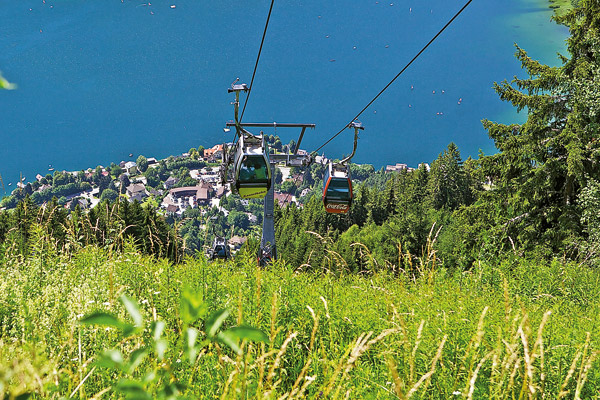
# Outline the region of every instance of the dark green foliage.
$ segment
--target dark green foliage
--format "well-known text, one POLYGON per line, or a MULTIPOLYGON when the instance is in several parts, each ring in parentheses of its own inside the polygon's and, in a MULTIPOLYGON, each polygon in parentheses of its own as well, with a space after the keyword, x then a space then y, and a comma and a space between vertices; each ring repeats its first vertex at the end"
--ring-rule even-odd
POLYGON ((563 57, 563 66, 551 68, 532 59, 518 46, 516 56, 529 75, 526 79, 514 78, 511 83, 505 81, 494 86, 501 98, 512 103, 519 110, 527 109, 528 119, 523 125, 506 125, 484 121, 484 125, 499 150, 498 154, 482 157, 480 161, 484 175, 491 179, 493 200, 499 210, 496 226, 503 226, 504 244, 510 239, 516 246, 529 250, 541 245, 554 252, 561 251, 571 241, 582 234, 577 199, 590 178, 600 174, 600 111, 599 106, 600 60, 598 56, 600 48, 600 3, 596 1, 581 1, 580 7, 556 19, 569 27, 571 35, 568 41, 568 57, 563 57))
POLYGON ((281 184, 280 191, 284 193, 289 193, 287 194, 294 195, 296 192, 296 186, 294 183, 294 182, 287 180, 281 184))
POLYGON ((137 167, 140 172, 143 173, 148 169, 148 162, 147 158, 142 155, 141 155, 137 158, 136 163, 137 167))
POLYGON ((35 192, 33 195, 33 199, 36 204, 40 204, 44 203, 48 201, 54 197, 58 197, 69 196, 78 193, 86 191, 91 189, 91 185, 86 182, 82 182, 78 184, 76 183, 70 183, 65 185, 59 186, 54 186, 41 192, 35 192))
POLYGON ((387 262, 397 264, 400 245, 417 253, 426 242, 430 226, 427 218, 425 201, 427 182, 427 172, 424 168, 413 173, 404 172, 387 176, 384 188, 371 188, 365 184, 354 187, 355 199, 348 215, 326 214, 319 195, 312 197, 305 205, 302 211, 293 206, 283 210, 277 214, 277 237, 280 254, 292 265, 297 266, 306 263, 315 268, 327 268, 335 259, 343 264, 348 270, 359 271, 365 269, 367 258, 364 247, 354 243, 360 243, 367 246, 381 265, 387 262))
POLYGON ((350 167, 351 171, 352 179, 355 180, 363 181, 372 176, 375 171, 373 165, 369 164, 365 164, 361 165, 353 164, 351 162, 350 167))
POLYGON ((150 168, 145 171, 143 175, 146 177, 147 181, 147 186, 154 187, 152 188, 156 188, 161 185, 161 180, 159 168, 150 168))
POLYGON ((282 179, 283 175, 281 170, 278 168, 276 168, 275 171, 275 182, 276 184, 280 184, 282 183, 282 179))
POLYGON ((196 186, 198 182, 198 181, 190 177, 190 170, 186 167, 181 167, 172 175, 180 180, 172 187, 181 187, 196 186))
MULTIPOLYGON (((81 192, 90 190, 92 187, 84 173, 81 172, 74 174, 55 171, 54 175, 49 175, 41 180, 51 184, 50 188, 39 191, 42 182, 35 182, 26 184, 24 188, 18 188, 13 191, 11 195, 2 199, 1 206, 8 208, 15 208, 18 202, 22 200, 29 195, 35 204, 41 205, 48 202, 54 197, 61 198, 65 198, 64 204, 67 200, 66 198, 81 192)), ((111 178, 105 177, 100 174, 95 182, 100 186, 104 185, 108 186, 111 178)))
POLYGON ((454 143, 450 143, 448 147, 431 165, 428 183, 428 195, 432 203, 433 208, 437 209, 444 208, 451 210, 456 209, 459 205, 472 203, 474 195, 471 189, 471 178, 466 170, 462 166, 459 150, 454 143))
POLYGON ((66 227, 68 212, 64 208, 59 206, 56 196, 43 208, 39 208, 28 195, 23 200, 19 202, 14 210, 8 211, 0 211, 0 254, 3 250, 8 251, 13 251, 19 254, 27 254, 32 244, 30 240, 33 235, 43 227, 43 231, 52 236, 54 241, 60 246, 66 244, 66 227))
POLYGON ((184 167, 189 169, 187 170, 194 169, 200 169, 206 167, 206 162, 189 158, 176 159, 171 157, 170 156, 166 163, 166 168, 169 170, 178 170, 184 167))
POLYGON ((110 168, 110 173, 113 178, 118 178, 123 171, 121 167, 120 166, 115 164, 116 163, 111 163, 110 168))
POLYGON ((203 252, 206 247, 211 245, 215 235, 228 238, 235 235, 246 236, 256 235, 256 228, 262 224, 263 205, 262 200, 251 199, 246 206, 239 197, 231 195, 221 198, 219 207, 223 210, 214 207, 203 209, 187 209, 181 218, 170 216, 168 220, 170 224, 178 226, 178 232, 185 244, 185 250, 187 254, 194 254, 198 251, 203 252), (256 217, 256 223, 250 221, 251 216, 256 217))
POLYGON ((55 171, 52 178, 52 185, 55 186, 59 186, 66 185, 75 181, 75 179, 71 174, 60 172, 62 171, 55 171))
POLYGON ((119 184, 120 193, 122 194, 126 192, 126 188, 131 184, 130 180, 127 174, 124 173, 120 175, 119 180, 120 186, 119 184))
MULTIPOLYGON (((57 248, 62 248, 95 244, 119 250, 130 240, 142 253, 171 258, 173 260, 179 260, 182 251, 179 240, 172 228, 168 226, 165 220, 150 205, 142 207, 138 202, 131 203, 117 198, 116 202, 104 201, 87 213, 82 213, 79 207, 74 207, 71 213, 59 204, 62 202, 55 197, 43 207, 38 207, 30 197, 26 196, 14 210, 0 211, 0 253, 5 250, 15 251, 25 255, 35 243, 31 239, 34 234, 44 234, 55 243, 57 248)), ((116 197, 116 193, 108 188, 104 193, 113 193, 116 197)))
POLYGON ((116 200, 119 195, 117 191, 111 189, 107 189, 103 191, 101 195, 100 200, 103 201, 107 200, 111 202, 116 200))
POLYGON ((248 228, 249 224, 249 219, 247 214, 243 212, 235 211, 231 211, 228 216, 227 219, 228 224, 237 228, 240 228, 244 230, 248 228))

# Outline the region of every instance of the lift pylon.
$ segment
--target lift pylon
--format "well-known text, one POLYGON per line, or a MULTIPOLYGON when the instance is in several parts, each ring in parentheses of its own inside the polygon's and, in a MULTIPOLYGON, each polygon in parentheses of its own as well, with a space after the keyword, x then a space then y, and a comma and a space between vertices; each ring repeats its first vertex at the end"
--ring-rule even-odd
MULTIPOLYGON (((264 266, 277 258, 274 221, 274 199, 275 177, 275 168, 277 164, 285 164, 286 166, 303 168, 309 166, 312 161, 312 157, 308 154, 298 154, 297 151, 302 141, 306 128, 314 128, 316 124, 286 123, 240 123, 239 126, 243 131, 246 127, 301 128, 301 130, 296 147, 293 153, 269 154, 269 159, 271 174, 271 185, 264 199, 263 227, 262 234, 261 243, 258 255, 259 265, 264 266)), ((236 122, 226 122, 227 127, 235 126, 236 122)))
POLYGON ((274 221, 274 204, 275 166, 283 162, 286 166, 305 167, 311 164, 313 158, 308 154, 298 154, 298 150, 301 144, 306 128, 314 128, 316 124, 278 123, 242 123, 239 119, 239 100, 241 92, 248 92, 248 87, 244 84, 238 84, 239 79, 236 79, 228 90, 229 93, 235 93, 236 98, 233 103, 235 120, 226 123, 226 128, 235 127, 236 131, 236 140, 231 149, 227 149, 226 145, 223 146, 223 162, 221 166, 221 177, 222 183, 231 182, 233 191, 247 198, 256 198, 264 196, 263 232, 258 256, 259 264, 265 266, 277 257, 274 221), (245 127, 254 128, 268 127, 277 128, 301 128, 296 147, 293 152, 282 154, 269 154, 262 130, 258 136, 247 131, 245 127), (229 179, 229 167, 234 164, 233 173, 233 179, 229 179), (243 173, 250 174, 243 177, 243 173), (259 153, 263 154, 259 158, 259 153))

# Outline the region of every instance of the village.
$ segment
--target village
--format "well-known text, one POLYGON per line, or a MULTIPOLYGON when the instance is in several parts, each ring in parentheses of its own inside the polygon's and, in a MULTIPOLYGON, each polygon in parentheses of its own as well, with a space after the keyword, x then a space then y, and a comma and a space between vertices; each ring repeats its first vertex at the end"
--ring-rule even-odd
MULTIPOLYGON (((28 195, 37 203, 41 205, 51 199, 52 195, 56 196, 60 204, 67 208, 74 209, 77 205, 82 209, 94 208, 104 199, 114 200, 110 194, 103 197, 103 192, 111 189, 131 202, 136 201, 142 203, 152 198, 166 214, 181 216, 186 209, 210 206, 218 208, 220 199, 231 194, 229 186, 220 184, 219 168, 221 161, 223 145, 219 144, 207 149, 188 152, 161 160, 152 157, 146 158, 142 156, 138 157, 138 161, 122 161, 109 167, 100 166, 80 171, 55 171, 52 167, 46 176, 37 173, 35 181, 28 183, 23 181, 15 183, 17 187, 9 197, 21 197, 28 195), (185 176, 181 175, 181 168, 185 168, 185 176), (154 174, 153 170, 162 171, 154 174), (161 179, 166 173, 168 177, 161 179), (196 165, 200 168, 190 168, 196 165)), ((297 202, 296 196, 277 192, 276 197, 281 205, 297 202)), ((281 167, 283 179, 293 178, 299 180, 301 176, 289 177, 289 168, 281 167)), ((6 202, 3 208, 10 208, 10 201, 6 202)))
MULTIPOLYGON (((198 209, 202 215, 214 207, 227 218, 229 211, 221 206, 221 200, 232 194, 228 184, 222 185, 219 173, 223 151, 223 144, 218 144, 208 148, 192 148, 188 152, 160 160, 153 157, 139 156, 136 161, 122 161, 118 164, 112 164, 108 167, 99 166, 78 171, 56 171, 52 167, 46 176, 37 173, 35 181, 26 183, 24 178, 16 184, 17 188, 0 203, 0 209, 13 208, 20 199, 29 196, 37 205, 42 205, 56 197, 58 204, 72 210, 78 207, 83 210, 92 209, 105 200, 113 201, 120 196, 126 198, 130 202, 151 203, 166 216, 181 218, 188 209, 198 209)), ((302 200, 312 191, 314 182, 304 182, 305 174, 288 167, 281 166, 276 169, 276 182, 275 199, 281 208, 292 203, 302 207, 302 200)), ((412 171, 405 163, 385 166, 385 172, 412 171)), ((324 166, 329 160, 324 156, 316 156, 314 162, 324 166)), ((247 212, 249 222, 253 224, 257 223, 257 216, 247 212)), ((244 207, 248 205, 248 200, 239 200, 244 207)), ((299 148, 298 153, 307 153, 299 148)))

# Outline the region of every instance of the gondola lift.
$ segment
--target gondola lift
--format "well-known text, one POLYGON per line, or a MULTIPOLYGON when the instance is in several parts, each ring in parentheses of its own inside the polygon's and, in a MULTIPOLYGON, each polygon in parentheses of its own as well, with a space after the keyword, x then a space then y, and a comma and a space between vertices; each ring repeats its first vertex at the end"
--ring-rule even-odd
POLYGON ((353 195, 352 181, 349 163, 351 159, 354 155, 357 147, 358 133, 359 130, 365 130, 360 122, 355 120, 348 126, 355 129, 354 144, 352 153, 347 157, 337 163, 329 162, 323 180, 323 193, 322 197, 325 209, 329 213, 344 214, 348 212, 352 203, 353 195))
POLYGON ((264 134, 262 131, 257 135, 252 134, 242 127, 238 117, 239 109, 239 95, 241 91, 247 92, 249 90, 246 84, 236 84, 237 79, 227 91, 235 92, 236 98, 234 103, 236 136, 237 140, 229 150, 225 144, 223 151, 223 160, 221 174, 223 182, 227 182, 229 166, 233 163, 233 175, 231 183, 232 192, 239 194, 243 199, 260 198, 264 198, 271 187, 271 171, 269 159, 269 153, 264 134))
POLYGON ((260 135, 254 135, 244 130, 237 143, 234 159, 234 181, 232 184, 232 191, 239 194, 243 199, 258 198, 264 198, 271 186, 271 171, 268 153, 268 147, 265 140, 264 133, 261 131, 260 135))
MULTIPOLYGON (((231 254, 229 246, 226 238, 215 233, 215 226, 213 222, 212 229, 212 234, 214 235, 214 239, 211 246, 207 248, 206 254, 208 259, 212 260, 219 259, 223 259, 225 260, 230 258, 231 254)), ((215 216, 209 218, 213 221, 218 218, 215 216)), ((208 228, 206 232, 208 235, 208 228)), ((208 227, 208 221, 207 224, 208 227)), ((206 236, 205 239, 206 242, 206 236)))
POLYGON ((230 258, 231 256, 230 250, 227 241, 224 237, 217 236, 214 240, 212 247, 210 250, 210 260, 220 259, 224 259, 225 260, 230 258))
POLYGON ((258 255, 257 259, 259 267, 264 267, 272 263, 273 261, 274 256, 273 252, 273 248, 270 243, 265 243, 265 245, 259 247, 258 255))
POLYGON ((220 172, 222 184, 230 183, 233 192, 237 193, 243 198, 264 198, 263 226, 258 256, 258 263, 262 266, 268 265, 277 258, 274 217, 275 209, 273 174, 277 163, 283 163, 287 166, 303 168, 311 165, 312 157, 307 153, 299 154, 299 150, 306 128, 314 128, 316 124, 246 122, 242 123, 238 117, 240 92, 246 92, 250 89, 244 84, 237 84, 237 79, 228 91, 237 94, 234 104, 235 120, 226 123, 225 132, 231 127, 235 127, 235 137, 231 144, 224 144, 220 172), (259 135, 255 135, 247 131, 245 127, 269 127, 302 128, 296 146, 293 151, 269 155, 269 151, 264 133, 261 131, 259 135))

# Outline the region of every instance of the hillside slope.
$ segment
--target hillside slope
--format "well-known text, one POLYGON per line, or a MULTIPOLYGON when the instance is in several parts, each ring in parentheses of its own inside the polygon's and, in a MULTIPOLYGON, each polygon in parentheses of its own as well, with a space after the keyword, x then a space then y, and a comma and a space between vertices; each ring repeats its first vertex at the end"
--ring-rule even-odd
POLYGON ((121 254, 96 247, 86 247, 57 255, 51 243, 39 239, 25 257, 6 255, 0 273, 0 387, 12 399, 22 393, 35 393, 34 398, 108 398, 137 394, 138 398, 278 398, 287 393, 289 397, 364 398, 516 398, 528 392, 535 398, 560 396, 590 398, 596 394, 600 376, 595 359, 598 353, 598 320, 590 317, 599 313, 598 275, 585 267, 557 262, 542 265, 514 259, 499 265, 481 265, 469 274, 438 270, 432 261, 422 257, 417 274, 381 272, 375 274, 297 273, 280 263, 267 270, 257 268, 252 258, 244 255, 229 263, 208 263, 203 259, 186 259, 181 265, 141 255, 128 245, 121 254), (243 324, 259 328, 271 339, 269 344, 247 343, 238 356, 226 345, 210 339, 207 316, 191 324, 187 316, 192 303, 208 305, 208 314, 221 309, 231 310, 221 329, 243 324), (123 293, 139 302, 144 326, 129 336, 120 334, 118 329, 77 323, 87 314, 102 311, 132 321, 119 299, 123 293), (166 323, 161 344, 152 336, 158 320, 166 323), (199 334, 190 359, 189 326, 199 334), (173 397, 165 396, 166 387, 176 388, 173 397), (162 361, 157 350, 166 347, 162 361), (145 356, 132 363, 142 349, 145 356), (186 299, 188 306, 180 308, 181 298, 186 299))

